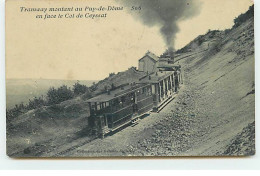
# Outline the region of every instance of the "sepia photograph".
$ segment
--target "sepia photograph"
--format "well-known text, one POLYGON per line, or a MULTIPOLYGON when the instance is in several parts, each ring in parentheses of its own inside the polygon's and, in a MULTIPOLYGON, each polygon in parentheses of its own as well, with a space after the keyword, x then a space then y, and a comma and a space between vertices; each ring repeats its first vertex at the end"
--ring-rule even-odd
POLYGON ((6 37, 6 144, 7 156, 14 158, 104 158, 195 157, 243 157, 255 155, 255 51, 254 28, 254 0, 77 0, 73 1, 69 0, 7 0, 6 5, 6 37))

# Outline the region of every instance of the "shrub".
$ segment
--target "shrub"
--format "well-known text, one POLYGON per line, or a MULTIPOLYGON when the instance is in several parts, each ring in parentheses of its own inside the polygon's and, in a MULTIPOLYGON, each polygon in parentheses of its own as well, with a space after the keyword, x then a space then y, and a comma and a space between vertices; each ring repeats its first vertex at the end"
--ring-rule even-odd
POLYGON ((115 75, 114 71, 113 73, 109 73, 109 77, 111 77, 115 75))
POLYGON ((236 18, 234 20, 234 26, 232 27, 237 27, 241 25, 241 24, 249 19, 254 16, 254 5, 253 5, 251 6, 250 6, 248 11, 245 13, 240 15, 236 18))
POLYGON ((88 87, 85 85, 80 84, 79 81, 73 85, 73 91, 74 95, 78 95, 83 94, 87 92, 89 92, 88 87))
POLYGON ((73 98, 73 91, 65 85, 62 86, 56 89, 53 87, 50 88, 47 93, 48 104, 50 105, 55 104, 61 103, 62 102, 73 98))
POLYGON ((32 100, 29 99, 29 102, 26 108, 29 110, 35 109, 43 106, 46 105, 46 101, 43 99, 43 95, 42 97, 34 97, 34 99, 32 100))

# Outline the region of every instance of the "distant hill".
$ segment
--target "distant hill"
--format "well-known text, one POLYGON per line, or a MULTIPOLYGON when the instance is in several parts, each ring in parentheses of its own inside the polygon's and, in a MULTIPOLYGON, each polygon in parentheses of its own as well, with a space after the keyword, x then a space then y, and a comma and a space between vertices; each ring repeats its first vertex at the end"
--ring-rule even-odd
MULTIPOLYGON (((71 87, 78 81, 76 80, 65 80, 45 79, 7 79, 6 82, 6 103, 7 109, 9 109, 22 102, 24 103, 28 103, 30 98, 31 99, 35 97, 35 96, 38 97, 46 94, 49 88, 52 87, 56 88, 61 86, 64 85, 68 85, 66 86, 71 87)), ((89 87, 94 83, 92 82, 99 82, 96 80, 80 80, 79 82, 89 87)))

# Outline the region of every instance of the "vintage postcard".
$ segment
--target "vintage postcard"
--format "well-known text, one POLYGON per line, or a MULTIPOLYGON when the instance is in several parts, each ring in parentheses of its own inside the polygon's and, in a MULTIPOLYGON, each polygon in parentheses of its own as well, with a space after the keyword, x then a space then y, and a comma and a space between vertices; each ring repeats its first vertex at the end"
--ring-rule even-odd
POLYGON ((250 0, 62 0, 6 0, 6 111, 7 155, 14 158, 25 157, 129 157, 196 156, 249 156, 255 154, 255 113, 254 34, 254 2, 250 0))

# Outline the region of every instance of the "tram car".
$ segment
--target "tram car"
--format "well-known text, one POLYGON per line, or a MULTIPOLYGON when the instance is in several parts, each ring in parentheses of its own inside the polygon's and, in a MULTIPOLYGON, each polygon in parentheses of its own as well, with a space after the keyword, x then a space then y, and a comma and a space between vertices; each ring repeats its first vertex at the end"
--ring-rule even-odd
POLYGON ((170 102, 174 97, 180 87, 181 77, 179 66, 169 71, 169 69, 164 70, 165 68, 157 72, 149 74, 141 78, 136 82, 123 85, 119 89, 112 90, 92 98, 87 101, 89 106, 90 111, 89 124, 95 132, 103 138, 105 134, 109 133, 118 129, 121 127, 134 121, 141 117, 143 115, 149 112, 158 112, 170 102))

